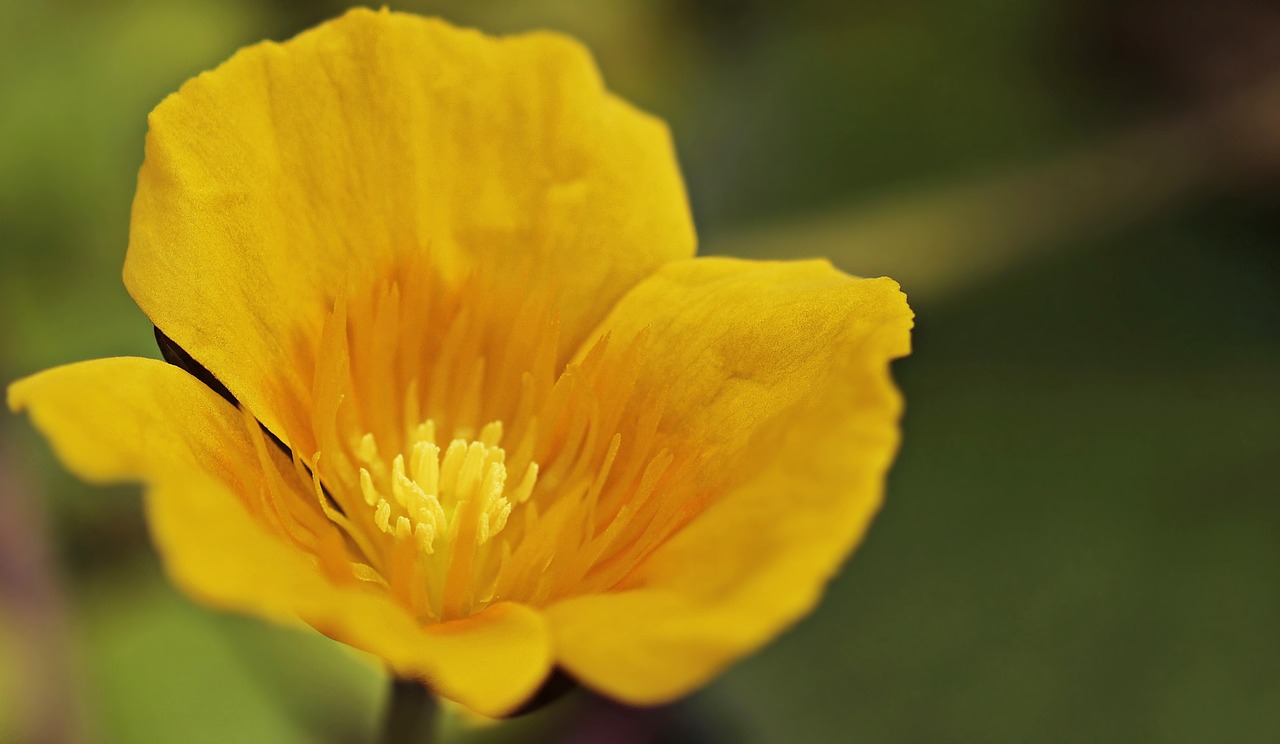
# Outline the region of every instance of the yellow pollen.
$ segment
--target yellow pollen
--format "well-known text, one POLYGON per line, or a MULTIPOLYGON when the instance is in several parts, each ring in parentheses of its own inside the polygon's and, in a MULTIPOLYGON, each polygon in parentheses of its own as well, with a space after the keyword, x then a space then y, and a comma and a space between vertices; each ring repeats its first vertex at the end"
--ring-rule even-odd
POLYGON ((366 463, 372 463, 377 459, 378 453, 375 440, 372 433, 366 433, 360 441, 357 450, 357 455, 360 460, 366 463))
POLYGON ((420 521, 415 528, 414 533, 415 537, 418 542, 419 549, 425 554, 430 555, 434 553, 434 549, 433 545, 435 533, 434 526, 420 521))
POLYGON ((514 506, 527 502, 537 481, 538 464, 529 463, 512 490, 508 490, 507 456, 500 444, 504 429, 499 421, 482 426, 477 441, 455 438, 442 449, 434 440, 436 428, 430 419, 412 428, 404 448, 406 454, 397 454, 387 465, 371 432, 353 443, 354 454, 360 462, 359 475, 362 499, 372 508, 372 521, 378 532, 390 538, 372 560, 391 572, 386 579, 393 584, 404 580, 415 584, 426 615, 439 616, 444 588, 455 565, 471 565, 480 550, 505 529, 514 506))
POLYGON ((367 504, 372 506, 379 501, 379 495, 373 483, 372 477, 368 470, 362 467, 360 470, 360 480, 362 493, 367 504))
POLYGON ((374 516, 375 523, 383 533, 390 533, 390 522, 391 508, 389 503, 385 500, 379 500, 374 516))

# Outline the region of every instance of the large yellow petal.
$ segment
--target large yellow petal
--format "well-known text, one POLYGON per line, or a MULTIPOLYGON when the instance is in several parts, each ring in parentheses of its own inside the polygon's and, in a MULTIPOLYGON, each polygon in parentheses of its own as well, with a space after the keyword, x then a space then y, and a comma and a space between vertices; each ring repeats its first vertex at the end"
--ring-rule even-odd
POLYGON ((350 280, 363 281, 397 254, 424 250, 448 277, 475 267, 504 278, 520 292, 551 292, 571 349, 626 290, 665 261, 693 255, 694 233, 669 136, 663 124, 605 92, 589 53, 570 39, 545 32, 498 39, 436 21, 397 13, 356 10, 282 44, 265 43, 244 49, 223 65, 190 81, 153 111, 134 205, 125 281, 134 298, 155 324, 209 370, 281 437, 304 431, 314 355, 324 315, 350 280))
POLYGON ((625 337, 648 325, 650 344, 640 381, 647 387, 667 390, 665 430, 674 442, 697 448, 696 492, 711 504, 643 562, 615 593, 568 599, 548 609, 560 661, 568 671, 598 690, 641 705, 662 702, 691 691, 735 659, 755 649, 812 608, 826 583, 861 537, 881 500, 885 475, 898 445, 901 399, 889 376, 889 361, 908 353, 912 315, 894 281, 849 278, 824 262, 758 263, 727 259, 698 259, 669 265, 627 295, 600 328, 625 337))
POLYGON ((304 622, 334 638, 383 658, 396 673, 428 680, 436 691, 486 715, 501 715, 521 704, 538 686, 550 670, 551 654, 545 623, 537 613, 518 605, 499 604, 463 621, 423 628, 384 594, 357 585, 333 586, 307 555, 270 534, 244 507, 240 495, 257 487, 255 450, 242 414, 185 372, 155 360, 121 358, 93 361, 56 368, 15 383, 9 390, 9 407, 28 410, 36 427, 49 438, 62 461, 74 472, 94 482, 141 481, 147 484, 147 514, 156 544, 174 582, 205 603, 287 622, 304 622))

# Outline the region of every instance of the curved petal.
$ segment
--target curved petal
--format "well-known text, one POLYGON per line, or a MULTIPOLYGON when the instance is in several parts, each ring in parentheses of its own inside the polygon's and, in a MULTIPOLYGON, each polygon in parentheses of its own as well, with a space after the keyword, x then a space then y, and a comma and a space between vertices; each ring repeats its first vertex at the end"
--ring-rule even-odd
POLYGON ((880 503, 885 475, 897 447, 901 399, 889 376, 889 361, 908 353, 912 315, 894 281, 851 278, 822 262, 760 263, 726 259, 698 259, 669 265, 628 293, 599 329, 626 337, 649 325, 653 330, 640 380, 649 388, 668 389, 664 429, 674 441, 698 447, 697 491, 710 504, 640 565, 615 593, 571 598, 548 609, 560 664, 588 685, 638 705, 662 702, 692 690, 735 659, 753 650, 812 608, 828 580, 860 538, 880 503))
POLYGON ((91 361, 52 369, 11 385, 8 404, 16 411, 26 409, 68 468, 92 482, 142 481, 147 484, 147 518, 169 575, 187 592, 206 603, 286 622, 302 621, 339 640, 383 658, 398 674, 426 679, 437 692, 488 716, 505 714, 526 700, 551 670, 549 638, 541 615, 518 605, 500 604, 463 621, 423 628, 384 595, 355 586, 334 586, 307 555, 271 535, 244 507, 238 493, 257 488, 254 447, 241 413, 185 372, 156 360, 122 358, 91 361))
POLYGON ((244 49, 220 67, 190 81, 153 111, 134 205, 125 280, 131 294, 155 324, 218 378, 279 436, 302 430, 323 316, 353 276, 361 280, 403 252, 429 252, 446 277, 478 267, 502 275, 520 292, 551 292, 570 350, 621 295, 658 265, 693 254, 694 232, 669 136, 663 124, 605 92, 589 54, 573 40, 544 32, 499 39, 411 15, 355 10, 283 44, 265 43, 244 49))

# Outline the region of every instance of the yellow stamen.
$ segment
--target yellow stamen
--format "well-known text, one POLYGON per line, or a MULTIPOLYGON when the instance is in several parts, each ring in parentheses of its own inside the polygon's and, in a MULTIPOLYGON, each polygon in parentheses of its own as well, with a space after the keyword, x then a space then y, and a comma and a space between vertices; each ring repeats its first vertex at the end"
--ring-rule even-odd
POLYGON ((365 433, 360 441, 357 450, 357 455, 360 460, 368 465, 372 463, 378 458, 378 451, 374 437, 372 433, 365 433))
POLYGON ((310 474, 316 515, 338 527, 341 551, 348 551, 356 580, 369 581, 371 570, 385 582, 388 594, 424 623, 465 617, 492 602, 511 599, 538 605, 585 587, 601 591, 617 585, 630 565, 686 520, 695 495, 671 493, 687 480, 676 479, 680 443, 659 432, 663 394, 637 385, 645 333, 629 341, 603 336, 565 363, 554 310, 540 302, 514 302, 505 282, 486 276, 441 277, 413 260, 372 281, 372 295, 355 286, 337 300, 324 328, 323 370, 317 373, 315 445, 325 454, 310 474))
MULTIPOLYGON (((371 562, 386 568, 384 576, 397 596, 420 596, 415 601, 420 608, 441 607, 456 615, 468 612, 476 598, 469 598, 463 588, 470 585, 471 573, 489 565, 487 547, 508 525, 514 505, 528 501, 536 485, 538 464, 529 462, 517 487, 507 493, 508 475, 505 452, 500 445, 503 429, 501 422, 491 422, 480 429, 480 440, 452 439, 442 451, 434 440, 436 428, 431 420, 412 427, 411 439, 404 444, 409 456, 397 453, 388 467, 378 452, 374 437, 368 433, 357 440, 355 455, 365 465, 359 469, 362 498, 372 507, 372 524, 388 541, 376 550, 371 562), (447 586, 449 600, 443 600, 447 586)), ((495 559, 512 551, 505 543, 494 555, 495 559)))
POLYGON ((385 500, 379 500, 374 516, 375 523, 382 532, 386 533, 390 533, 390 527, 391 505, 385 500))

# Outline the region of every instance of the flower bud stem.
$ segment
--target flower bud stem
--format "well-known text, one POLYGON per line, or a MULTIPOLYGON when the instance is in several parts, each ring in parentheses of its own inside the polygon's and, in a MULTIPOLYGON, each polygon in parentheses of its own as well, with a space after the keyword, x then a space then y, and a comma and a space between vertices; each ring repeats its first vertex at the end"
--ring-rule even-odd
POLYGON ((418 681, 392 677, 381 734, 379 744, 431 744, 436 740, 435 729, 437 705, 429 690, 418 681))

